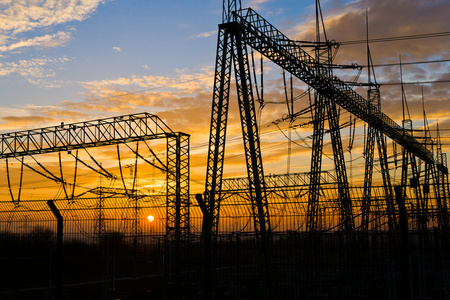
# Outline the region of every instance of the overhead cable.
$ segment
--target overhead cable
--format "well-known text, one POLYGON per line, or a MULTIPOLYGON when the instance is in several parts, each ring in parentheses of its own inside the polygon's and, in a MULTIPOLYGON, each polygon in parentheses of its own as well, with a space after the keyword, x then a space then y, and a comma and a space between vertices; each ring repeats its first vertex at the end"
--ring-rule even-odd
POLYGON ((416 39, 431 38, 439 37, 448 36, 450 35, 450 31, 446 31, 448 32, 442 32, 423 34, 409 35, 403 36, 399 36, 383 38, 370 39, 358 40, 339 42, 338 44, 341 45, 349 45, 360 44, 364 44, 368 42, 370 43, 387 42, 399 41, 416 39))

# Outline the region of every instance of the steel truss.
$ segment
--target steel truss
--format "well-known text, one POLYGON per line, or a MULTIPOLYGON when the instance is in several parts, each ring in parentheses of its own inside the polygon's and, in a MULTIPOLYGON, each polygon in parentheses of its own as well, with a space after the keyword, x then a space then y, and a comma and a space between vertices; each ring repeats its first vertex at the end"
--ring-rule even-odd
POLYGON ((404 133, 403 128, 357 93, 347 84, 335 76, 329 76, 330 72, 329 66, 321 63, 311 56, 294 41, 290 39, 278 30, 252 9, 248 8, 235 12, 233 15, 239 28, 243 33, 245 43, 265 56, 275 63, 312 87, 320 94, 325 96, 333 102, 379 130, 390 138, 409 150, 424 161, 434 163, 434 159, 432 153, 427 149, 409 133, 404 133))
MULTIPOLYGON (((166 198, 167 213, 166 218, 166 230, 169 240, 178 246, 183 242, 188 241, 189 235, 189 135, 178 132, 173 132, 158 116, 147 113, 142 113, 68 124, 62 123, 58 126, 1 134, 0 158, 31 156, 38 154, 66 151, 110 145, 123 144, 147 140, 162 139, 167 139, 167 161, 162 170, 166 172, 167 185, 166 198)), ((139 156, 136 149, 135 155, 139 156)), ((64 184, 63 179, 59 180, 64 184)))
MULTIPOLYGON (((250 190, 256 233, 262 238, 263 243, 267 243, 270 233, 270 224, 263 170, 254 102, 248 60, 247 49, 244 43, 242 34, 235 22, 228 22, 219 26, 219 31, 216 64, 215 79, 209 144, 205 194, 207 203, 212 219, 212 237, 216 236, 218 225, 223 169, 224 152, 229 99, 229 92, 232 62, 234 62, 234 66, 241 120, 250 190)), ((224 14, 225 21, 230 21, 230 10, 224 14)))
MULTIPOLYGON (((190 207, 189 192, 189 135, 182 133, 167 136, 167 173, 166 177, 167 183, 167 233, 169 241, 173 241, 177 243, 184 243, 189 241, 190 226, 189 221, 189 211, 190 207)), ((177 245, 176 249, 180 249, 180 245, 177 245)))
MULTIPOLYGON (((217 236, 221 195, 226 132, 229 101, 229 94, 232 63, 234 68, 244 145, 252 212, 255 232, 261 243, 264 285, 268 290, 266 294, 271 296, 270 281, 271 273, 270 269, 271 255, 271 235, 270 216, 268 206, 259 138, 248 57, 244 34, 236 22, 232 13, 240 8, 240 1, 228 1, 228 5, 224 0, 223 17, 223 23, 219 26, 212 109, 205 192, 205 201, 207 209, 204 213, 209 214, 208 218, 211 225, 211 238, 215 240, 217 236)), ((208 263, 211 249, 205 249, 205 297, 210 297, 209 267, 208 263)), ((209 240, 204 244, 209 246, 209 240)))
MULTIPOLYGON (((336 167, 341 189, 342 218, 346 221, 343 230, 351 230, 353 217, 350 198, 348 192, 348 183, 339 132, 338 116, 336 112, 336 104, 369 124, 378 134, 372 134, 371 140, 378 141, 380 155, 386 157, 381 134, 384 134, 399 144, 414 156, 430 164, 435 164, 433 154, 410 134, 381 111, 377 105, 359 95, 348 85, 332 74, 329 62, 322 63, 308 54, 296 42, 291 40, 273 26, 252 9, 239 9, 240 1, 229 1, 228 6, 224 5, 224 23, 219 26, 219 31, 209 149, 206 185, 206 194, 213 220, 214 228, 217 228, 219 213, 222 178, 231 66, 232 58, 235 62, 236 76, 244 136, 248 173, 255 185, 253 191, 261 191, 261 199, 255 199, 260 206, 257 231, 266 223, 270 227, 269 217, 264 198, 264 181, 260 164, 260 152, 256 126, 252 118, 254 108, 245 44, 256 50, 316 90, 318 94, 315 113, 312 162, 312 175, 320 170, 321 150, 323 142, 323 123, 326 115, 329 120, 336 167), (262 175, 257 176, 256 172, 262 175)), ((312 194, 309 203, 311 214, 308 228, 313 231, 317 220, 317 198, 315 185, 321 184, 314 179, 311 184, 312 194)), ((441 171, 446 172, 446 166, 440 164, 436 167, 441 171)), ((383 172, 384 181, 389 182, 388 172, 383 172)), ((372 149, 374 145, 369 144, 369 153, 373 153, 372 149)), ((388 184, 388 194, 393 195, 388 184)), ((368 170, 373 168, 369 160, 368 170)), ((393 201, 388 200, 390 209, 393 201)), ((257 192, 254 196, 259 197, 257 192)))
MULTIPOLYGON (((271 175, 265 176, 269 204, 273 212, 271 216, 272 225, 282 223, 291 225, 280 227, 272 226, 273 233, 285 230, 297 230, 302 232, 307 230, 309 192, 311 173, 300 173, 271 175)), ((431 232, 435 226, 445 233, 445 228, 443 223, 446 219, 441 216, 446 213, 439 189, 441 183, 431 180, 427 186, 426 201, 419 202, 417 198, 416 186, 414 180, 408 180, 406 184, 405 192, 406 196, 406 206, 409 222, 409 229, 413 231, 431 232)), ((391 195, 387 194, 384 184, 373 184, 371 188, 371 201, 366 224, 362 223, 363 218, 355 218, 362 215, 365 205, 365 195, 364 186, 348 186, 353 205, 355 229, 363 230, 367 232, 376 231, 392 231, 390 199, 391 195)), ((317 216, 317 232, 341 230, 345 225, 341 216, 341 203, 338 180, 325 171, 321 173, 321 183, 319 191, 320 200, 317 216)), ((245 208, 250 203, 250 199, 247 178, 228 178, 223 180, 223 201, 222 206, 223 214, 231 218, 243 218, 249 214, 245 208)), ((222 232, 226 232, 225 226, 221 226, 222 232)), ((425 195, 425 187, 422 191, 425 195)))
MULTIPOLYGON (((265 176, 266 189, 283 188, 294 188, 300 186, 304 186, 308 185, 311 180, 312 174, 310 173, 291 173, 287 174, 273 174, 265 176)), ((228 178, 223 180, 223 190, 228 193, 233 192, 243 192, 248 190, 248 178, 228 178)), ((320 181, 324 184, 334 183, 337 181, 335 176, 333 176, 330 172, 326 171, 320 171, 319 174, 320 181)))
MULTIPOLYGON (((381 132, 376 128, 370 125, 369 124, 367 134, 365 147, 364 151, 365 159, 364 188, 364 192, 361 215, 361 230, 366 231, 368 230, 369 218, 369 213, 371 208, 372 196, 372 190, 375 144, 377 142, 381 173, 382 175, 384 192, 386 196, 386 206, 388 214, 388 219, 389 229, 392 230, 396 227, 396 217, 395 213, 393 188, 391 182, 387 160, 387 152, 385 140, 381 132)), ((377 106, 377 110, 380 110, 380 92, 378 87, 368 89, 368 102, 373 104, 368 109, 372 109, 377 106)))

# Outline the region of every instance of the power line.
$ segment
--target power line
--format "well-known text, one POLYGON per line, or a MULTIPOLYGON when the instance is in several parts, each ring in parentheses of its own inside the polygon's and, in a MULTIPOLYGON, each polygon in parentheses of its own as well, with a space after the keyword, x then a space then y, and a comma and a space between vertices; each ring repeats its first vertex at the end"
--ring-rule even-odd
POLYGON ((410 35, 402 36, 389 37, 385 38, 381 38, 365 40, 357 40, 341 42, 337 43, 340 45, 349 45, 360 44, 364 44, 368 42, 370 43, 387 42, 400 41, 416 39, 431 38, 439 37, 448 36, 450 35, 449 31, 445 32, 441 32, 425 34, 410 35))
POLYGON ((428 84, 445 83, 449 83, 450 81, 450 80, 437 80, 433 81, 425 81, 407 82, 402 82, 404 83, 398 82, 392 82, 380 83, 380 85, 400 85, 402 84, 407 85, 424 84, 428 84))
MULTIPOLYGON (((406 85, 425 84, 430 84, 449 83, 450 81, 450 80, 436 80, 434 81, 425 81, 405 82, 396 82, 376 83, 376 86, 377 85, 382 86, 403 85, 401 84, 406 85)), ((371 83, 359 82, 347 82, 349 81, 345 82, 345 83, 351 86, 374 86, 375 84, 371 83)))
MULTIPOLYGON (((422 64, 435 63, 439 63, 450 62, 450 59, 444 59, 440 60, 435 60, 425 61, 407 62, 402 62, 401 65, 411 65, 422 64)), ((377 64, 370 67, 379 67, 394 66, 398 66, 401 64, 399 63, 388 63, 384 64, 377 64)), ((362 66, 363 68, 367 68, 367 66, 362 66)))

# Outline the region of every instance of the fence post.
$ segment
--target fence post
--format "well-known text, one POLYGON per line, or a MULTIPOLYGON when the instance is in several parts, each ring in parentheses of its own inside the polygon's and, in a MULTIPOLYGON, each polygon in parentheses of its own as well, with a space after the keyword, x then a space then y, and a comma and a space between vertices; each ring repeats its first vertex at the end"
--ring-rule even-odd
POLYGON ((62 248, 63 226, 63 218, 58 209, 52 200, 48 200, 47 204, 56 218, 57 220, 57 243, 56 252, 57 250, 56 257, 56 274, 55 278, 56 286, 56 300, 61 300, 62 298, 62 261, 62 248))

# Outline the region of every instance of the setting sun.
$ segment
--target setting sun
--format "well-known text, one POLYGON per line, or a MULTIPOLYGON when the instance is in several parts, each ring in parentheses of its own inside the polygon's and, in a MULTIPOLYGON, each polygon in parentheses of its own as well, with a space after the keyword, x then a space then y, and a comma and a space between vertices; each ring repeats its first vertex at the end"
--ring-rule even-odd
POLYGON ((154 216, 153 215, 149 215, 147 218, 149 222, 153 222, 154 220, 154 216))

